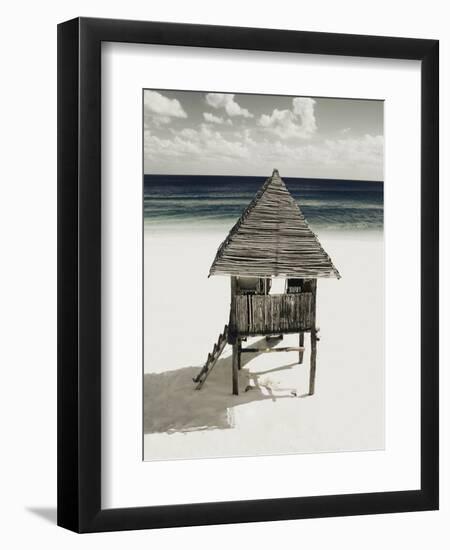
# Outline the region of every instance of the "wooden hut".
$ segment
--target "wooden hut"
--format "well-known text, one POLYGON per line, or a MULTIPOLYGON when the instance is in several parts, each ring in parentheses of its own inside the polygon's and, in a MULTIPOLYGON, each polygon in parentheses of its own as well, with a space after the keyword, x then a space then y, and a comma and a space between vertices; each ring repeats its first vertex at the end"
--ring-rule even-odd
POLYGON ((210 269, 210 275, 225 275, 231 277, 231 303, 229 320, 198 376, 194 380, 199 390, 228 342, 233 347, 232 366, 232 394, 239 394, 238 380, 241 352, 260 352, 299 351, 299 363, 303 362, 304 334, 309 332, 311 341, 309 395, 314 394, 317 350, 316 304, 317 278, 340 278, 339 273, 305 219, 299 207, 279 175, 278 170, 274 170, 272 176, 267 179, 220 246, 210 269), (299 345, 295 347, 268 347, 262 350, 249 347, 242 349, 242 341, 253 336, 279 337, 292 333, 299 333, 299 345), (270 294, 272 278, 282 278, 286 280, 284 294, 270 294))

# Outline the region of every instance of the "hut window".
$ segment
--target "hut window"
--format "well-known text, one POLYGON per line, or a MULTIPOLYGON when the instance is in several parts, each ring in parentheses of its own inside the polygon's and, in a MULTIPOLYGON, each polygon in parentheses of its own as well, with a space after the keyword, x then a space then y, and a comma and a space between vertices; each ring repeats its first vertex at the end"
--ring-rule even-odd
POLYGON ((259 279, 259 293, 265 295, 269 294, 271 288, 272 280, 269 278, 265 278, 263 279, 259 279))
POLYGON ((241 294, 257 294, 259 285, 259 278, 243 277, 238 277, 238 292, 241 294))
POLYGON ((271 286, 271 279, 258 278, 246 277, 240 277, 238 280, 238 290, 239 294, 268 294, 270 290, 271 286))
POLYGON ((271 280, 272 284, 271 287, 270 294, 274 295, 283 294, 285 293, 285 287, 286 283, 284 279, 280 278, 276 278, 271 280))
POLYGON ((290 294, 300 293, 303 291, 304 287, 304 279, 298 278, 290 278, 292 279, 287 279, 286 290, 287 293, 290 294))

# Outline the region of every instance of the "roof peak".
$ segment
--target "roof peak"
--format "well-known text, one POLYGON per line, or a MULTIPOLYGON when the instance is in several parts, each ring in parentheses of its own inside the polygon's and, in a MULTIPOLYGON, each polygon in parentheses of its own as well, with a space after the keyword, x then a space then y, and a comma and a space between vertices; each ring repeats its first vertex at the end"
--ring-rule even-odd
POLYGON ((280 176, 278 170, 274 169, 271 177, 267 178, 252 200, 245 209, 219 248, 210 270, 210 275, 218 274, 266 277, 272 276, 309 278, 324 277, 341 277, 306 221, 297 202, 292 196, 280 176))

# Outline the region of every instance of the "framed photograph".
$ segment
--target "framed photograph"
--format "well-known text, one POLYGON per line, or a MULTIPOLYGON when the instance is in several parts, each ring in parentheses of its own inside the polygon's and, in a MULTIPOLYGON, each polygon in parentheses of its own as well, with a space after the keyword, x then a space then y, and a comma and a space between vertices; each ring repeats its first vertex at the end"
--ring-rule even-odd
POLYGON ((79 18, 58 26, 58 525, 79 532, 90 532, 428 510, 438 509, 438 42, 434 40, 332 34, 281 30, 79 18))

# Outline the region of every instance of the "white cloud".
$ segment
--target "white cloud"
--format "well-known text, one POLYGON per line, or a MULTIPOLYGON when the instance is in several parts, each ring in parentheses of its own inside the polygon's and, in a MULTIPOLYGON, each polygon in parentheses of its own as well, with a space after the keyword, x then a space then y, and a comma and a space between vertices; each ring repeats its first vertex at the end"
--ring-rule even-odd
POLYGON ((185 128, 180 131, 179 132, 174 130, 173 131, 172 133, 176 136, 180 136, 184 138, 192 140, 196 140, 198 135, 198 131, 190 128, 185 128))
POLYGON ((200 163, 206 159, 215 159, 219 161, 225 161, 241 159, 247 158, 249 153, 248 144, 243 140, 231 141, 225 138, 222 133, 211 129, 207 124, 201 124, 199 129, 186 128, 181 131, 173 132, 173 136, 169 139, 163 139, 153 134, 148 130, 145 131, 145 155, 146 159, 176 158, 185 157, 189 162, 196 161, 200 163))
POLYGON ((172 127, 165 137, 158 131, 155 136, 149 129, 145 129, 145 151, 146 169, 149 173, 153 171, 164 171, 167 166, 182 173, 239 173, 251 175, 268 175, 275 165, 279 169, 282 176, 309 177, 321 177, 383 180, 383 155, 384 143, 383 136, 367 134, 359 136, 342 135, 334 139, 316 139, 312 142, 282 139, 275 134, 266 137, 256 129, 242 128, 238 131, 228 130, 225 125, 213 127, 209 122, 194 127, 177 130, 172 127))
POLYGON ((168 123, 172 117, 177 118, 187 118, 187 115, 178 99, 170 99, 156 91, 146 90, 144 94, 144 116, 151 116, 152 119, 160 123, 168 123))
POLYGON ((223 118, 221 117, 216 116, 211 113, 207 112, 204 112, 203 115, 204 119, 208 122, 218 124, 222 124, 225 122, 223 118))
POLYGON ((263 114, 258 121, 259 126, 283 139, 297 138, 306 139, 312 136, 317 129, 314 111, 315 99, 295 97, 292 102, 292 110, 286 109, 282 110, 274 109, 271 115, 263 114))
MULTIPOLYGON (((382 135, 366 135, 355 138, 349 138, 345 137, 333 140, 329 139, 311 144, 298 145, 290 144, 280 140, 263 142, 257 145, 263 155, 273 158, 279 158, 291 162, 308 162, 318 166, 329 165, 344 167, 364 168, 371 167, 382 169, 383 161, 384 140, 382 135)), ((303 164, 299 164, 300 171, 303 164)))
POLYGON ((384 180, 383 167, 384 140, 382 135, 374 135, 366 134, 358 137, 344 137, 337 139, 329 139, 313 143, 295 144, 278 139, 274 141, 266 141, 249 153, 253 155, 258 151, 260 165, 272 163, 280 169, 280 173, 300 177, 319 177, 379 180, 384 180))
POLYGON ((172 119, 168 116, 152 114, 148 115, 148 114, 144 116, 144 126, 147 130, 151 126, 161 127, 161 126, 169 124, 171 120, 172 119))
POLYGON ((241 116, 245 118, 253 118, 254 115, 250 113, 247 109, 241 107, 234 99, 234 94, 214 93, 207 93, 206 96, 206 102, 211 106, 216 109, 223 108, 230 117, 241 116))
POLYGON ((348 163, 350 165, 366 167, 369 166, 382 168, 383 163, 384 139, 382 135, 373 136, 366 133, 363 137, 357 138, 343 138, 335 140, 325 140, 324 147, 328 154, 328 162, 348 163))

